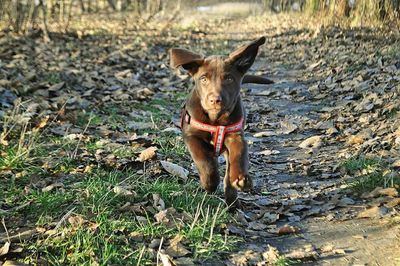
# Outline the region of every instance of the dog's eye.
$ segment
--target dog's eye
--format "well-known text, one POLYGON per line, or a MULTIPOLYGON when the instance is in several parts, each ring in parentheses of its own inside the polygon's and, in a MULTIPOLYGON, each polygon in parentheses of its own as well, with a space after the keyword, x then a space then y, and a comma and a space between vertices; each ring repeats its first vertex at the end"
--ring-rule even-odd
POLYGON ((202 84, 206 84, 208 81, 207 77, 204 75, 199 78, 201 79, 199 79, 202 84))
POLYGON ((224 79, 225 83, 232 83, 233 81, 233 77, 229 75, 227 77, 226 75, 224 79))

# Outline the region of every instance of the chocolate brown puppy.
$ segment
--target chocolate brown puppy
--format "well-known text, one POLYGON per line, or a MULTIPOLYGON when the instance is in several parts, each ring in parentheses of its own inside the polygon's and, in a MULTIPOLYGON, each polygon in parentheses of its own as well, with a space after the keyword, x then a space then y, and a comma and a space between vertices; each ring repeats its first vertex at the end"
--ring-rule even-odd
POLYGON ((220 181, 217 158, 219 154, 223 153, 226 159, 226 172, 224 180, 224 190, 226 203, 231 206, 237 206, 237 191, 249 191, 252 187, 252 180, 248 172, 249 163, 247 142, 244 138, 244 131, 245 113, 240 95, 241 83, 274 83, 270 80, 260 77, 244 75, 254 62, 258 52, 259 46, 265 43, 265 37, 262 37, 236 50, 227 56, 213 56, 205 57, 185 49, 175 48, 170 50, 171 67, 176 68, 181 67, 189 72, 194 81, 194 87, 188 97, 182 113, 181 126, 185 143, 199 172, 202 187, 209 192, 214 192, 217 188, 220 181))

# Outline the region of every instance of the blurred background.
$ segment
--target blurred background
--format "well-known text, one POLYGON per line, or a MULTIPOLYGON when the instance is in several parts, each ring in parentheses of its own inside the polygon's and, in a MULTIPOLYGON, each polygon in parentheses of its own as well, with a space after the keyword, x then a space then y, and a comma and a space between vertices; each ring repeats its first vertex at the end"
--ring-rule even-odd
POLYGON ((335 21, 345 21, 354 26, 377 25, 389 25, 393 22, 398 22, 400 15, 400 0, 268 0, 238 1, 232 0, 228 1, 206 0, 0 0, 0 27, 2 31, 22 33, 39 29, 45 33, 50 30, 56 30, 67 31, 71 21, 77 21, 84 16, 92 15, 127 14, 137 16, 147 21, 154 19, 168 17, 172 20, 182 18, 182 14, 189 14, 193 18, 204 15, 211 16, 245 16, 269 12, 295 12, 302 13, 308 16, 315 16, 335 21))

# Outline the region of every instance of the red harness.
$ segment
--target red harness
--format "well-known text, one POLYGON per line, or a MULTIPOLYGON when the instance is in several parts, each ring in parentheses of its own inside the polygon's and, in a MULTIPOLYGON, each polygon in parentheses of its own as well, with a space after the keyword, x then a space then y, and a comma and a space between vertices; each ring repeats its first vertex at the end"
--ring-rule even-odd
POLYGON ((213 141, 215 153, 217 156, 220 155, 224 143, 225 135, 229 133, 238 132, 242 130, 244 121, 242 117, 239 122, 228 126, 217 126, 206 124, 196 120, 190 116, 188 112, 184 109, 182 109, 181 123, 180 124, 182 130, 184 121, 185 122, 195 128, 204 131, 209 132, 214 135, 213 141))

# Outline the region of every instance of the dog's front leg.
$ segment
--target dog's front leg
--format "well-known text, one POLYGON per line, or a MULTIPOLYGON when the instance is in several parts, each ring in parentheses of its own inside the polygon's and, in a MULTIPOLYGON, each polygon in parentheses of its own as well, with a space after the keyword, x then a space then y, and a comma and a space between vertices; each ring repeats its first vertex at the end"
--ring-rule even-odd
POLYGON ((199 172, 201 185, 208 192, 214 192, 217 188, 219 184, 220 179, 218 171, 218 164, 216 156, 214 154, 214 149, 212 145, 199 138, 195 136, 188 136, 184 137, 184 141, 187 146, 195 164, 199 172))
POLYGON ((230 204, 236 200, 237 194, 235 190, 244 191, 250 190, 252 187, 252 181, 248 173, 248 167, 249 163, 248 154, 247 144, 244 138, 243 133, 230 133, 226 138, 224 143, 227 149, 227 171, 224 182, 225 190, 225 198, 227 199, 227 203, 230 204))

